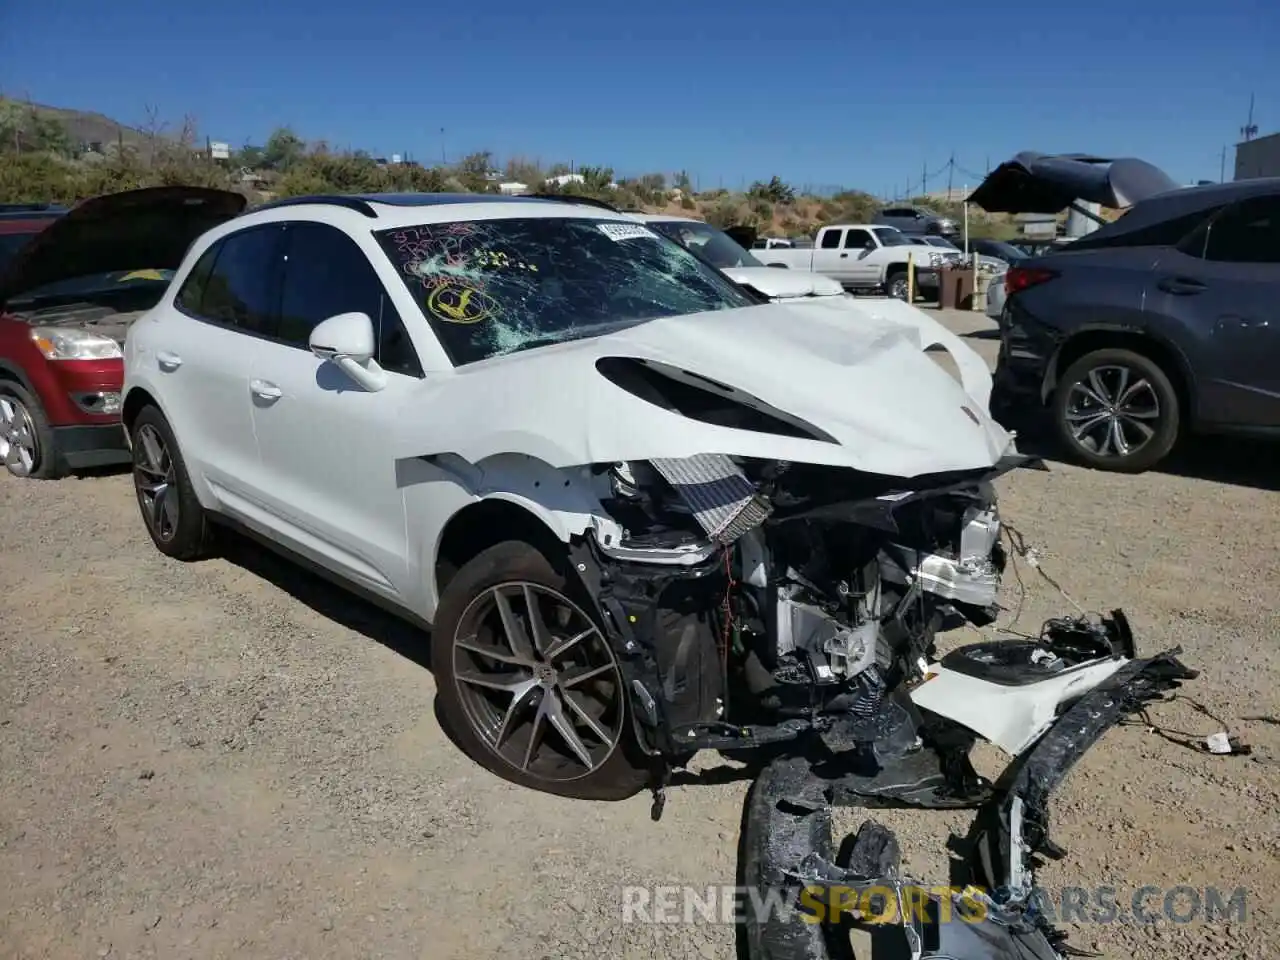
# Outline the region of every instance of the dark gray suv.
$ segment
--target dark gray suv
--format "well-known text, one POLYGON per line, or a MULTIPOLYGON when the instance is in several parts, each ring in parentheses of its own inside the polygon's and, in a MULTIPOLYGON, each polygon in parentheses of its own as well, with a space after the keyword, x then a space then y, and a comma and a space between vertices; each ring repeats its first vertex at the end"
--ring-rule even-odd
POLYGON ((934 235, 948 237, 956 236, 959 231, 955 221, 926 208, 910 206, 896 206, 883 208, 874 219, 874 223, 893 227, 908 235, 934 235))
MULTIPOLYGON (((1002 340, 992 397, 992 414, 1010 425, 1032 409, 1048 414, 1057 435, 1077 460, 1101 469, 1138 473, 1153 466, 1168 453, 1183 430, 1280 437, 1280 177, 1189 188, 1161 189, 1136 203, 1121 218, 1055 252, 1018 261, 1005 276, 1008 297, 1001 324, 1002 340)), ((1018 205, 1009 193, 992 189, 986 198, 995 209, 1018 205)))

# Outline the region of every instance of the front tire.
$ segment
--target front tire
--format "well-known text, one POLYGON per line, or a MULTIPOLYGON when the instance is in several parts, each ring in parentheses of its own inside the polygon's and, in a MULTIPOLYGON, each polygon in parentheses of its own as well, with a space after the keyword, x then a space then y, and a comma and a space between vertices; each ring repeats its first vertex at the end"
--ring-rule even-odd
POLYGON ((1073 458, 1087 466, 1115 472, 1138 473, 1150 469, 1168 454, 1179 437, 1180 413, 1178 394, 1165 371, 1147 356, 1128 349, 1110 348, 1087 353, 1068 368, 1055 389, 1052 411, 1056 434, 1073 458))
POLYGON ((578 582, 555 568, 542 553, 526 542, 506 541, 483 551, 461 568, 444 589, 432 630, 431 657, 442 718, 460 747, 474 761, 505 780, 534 790, 577 799, 622 800, 640 791, 649 779, 632 734, 627 690, 616 657, 578 582))
POLYGON ((12 476, 34 479, 58 479, 68 472, 56 446, 54 435, 39 401, 18 384, 8 380, 0 381, 0 462, 12 476))
POLYGON ((886 294, 892 298, 907 301, 909 294, 909 288, 907 275, 905 271, 890 274, 887 278, 885 286, 886 294))
POLYGON ((146 529, 158 550, 170 557, 185 561, 202 559, 210 554, 211 532, 206 514, 195 493, 179 447, 169 424, 161 412, 155 406, 146 406, 134 419, 130 432, 133 455, 133 476, 135 491, 146 529))

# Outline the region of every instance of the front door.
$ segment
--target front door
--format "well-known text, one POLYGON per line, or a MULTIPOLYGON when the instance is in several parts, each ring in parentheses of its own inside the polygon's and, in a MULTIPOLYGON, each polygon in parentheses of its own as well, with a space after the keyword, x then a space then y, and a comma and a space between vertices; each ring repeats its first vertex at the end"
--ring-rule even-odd
POLYGON ((265 343, 255 360, 253 375, 253 417, 263 467, 273 480, 269 504, 280 538, 304 556, 392 600, 404 601, 409 589, 405 511, 392 454, 398 424, 424 413, 416 408, 423 377, 417 357, 397 313, 365 253, 346 233, 323 223, 297 222, 287 225, 279 318, 272 342, 265 343), (388 374, 388 385, 376 393, 363 390, 334 365, 312 355, 307 344, 312 329, 329 316, 361 311, 373 320, 380 344, 376 360, 388 374))
POLYGON ((1180 327, 1197 370, 1198 416, 1205 423, 1254 428, 1280 427, 1280 196, 1247 199, 1223 211, 1204 230, 1195 232, 1181 247, 1160 258, 1148 287, 1146 308, 1153 326, 1162 324, 1180 327))

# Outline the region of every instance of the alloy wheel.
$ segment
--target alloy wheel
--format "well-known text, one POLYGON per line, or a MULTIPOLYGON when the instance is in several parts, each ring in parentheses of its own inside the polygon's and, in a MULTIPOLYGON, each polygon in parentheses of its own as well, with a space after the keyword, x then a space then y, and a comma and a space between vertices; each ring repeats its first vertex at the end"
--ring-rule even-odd
POLYGON ((176 534, 179 522, 179 504, 175 465, 170 450, 158 430, 149 422, 139 428, 134 440, 134 476, 135 486, 145 521, 153 535, 162 542, 170 542, 176 534))
POLYGON ((908 297, 908 282, 905 276, 893 278, 889 285, 888 293, 890 297, 905 301, 908 297))
POLYGON ((26 478, 36 469, 40 454, 39 445, 33 421, 25 405, 13 395, 0 395, 0 460, 12 475, 26 478))
POLYGON ((509 582, 487 589, 469 604, 461 617, 453 639, 453 673, 458 695, 473 730, 490 750, 516 769, 548 781, 574 781, 600 768, 620 745, 626 713, 622 677, 612 650, 598 627, 577 605, 553 588, 530 582, 509 582))
POLYGON ((1067 425, 1075 442, 1097 456, 1117 459, 1130 457, 1147 445, 1155 435, 1162 414, 1159 396, 1151 382, 1139 372, 1123 365, 1105 365, 1092 368, 1085 377, 1069 385, 1065 414, 1067 425))

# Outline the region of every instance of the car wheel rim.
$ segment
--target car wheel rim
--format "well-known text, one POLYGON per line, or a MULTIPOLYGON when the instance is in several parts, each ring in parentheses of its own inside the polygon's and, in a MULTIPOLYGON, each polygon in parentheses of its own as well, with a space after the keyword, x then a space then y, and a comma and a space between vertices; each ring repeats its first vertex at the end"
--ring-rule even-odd
POLYGON ((23 403, 13 396, 0 396, 0 459, 11 474, 21 477, 29 476, 39 461, 39 446, 34 425, 29 412, 23 403))
POLYGON ((905 279, 898 279, 893 281, 890 287, 890 296, 902 300, 907 300, 907 283, 905 279))
POLYGON ((460 619, 453 641, 454 681, 468 721, 487 747, 515 769, 547 781, 570 781, 589 775, 607 761, 620 742, 626 713, 622 677, 612 650, 596 624, 565 595, 537 583, 513 582, 491 587, 470 603, 460 619))
POLYGON ((170 542, 176 534, 179 521, 179 507, 175 468, 172 455, 161 435, 151 424, 144 424, 136 433, 134 441, 134 481, 143 515, 152 535, 164 542, 170 542))
POLYGON ((1120 459, 1132 456, 1143 448, 1154 438, 1162 414, 1160 398, 1149 379, 1130 367, 1119 365, 1106 365, 1093 368, 1084 378, 1070 385, 1065 416, 1072 438, 1082 448, 1099 457, 1120 459))

